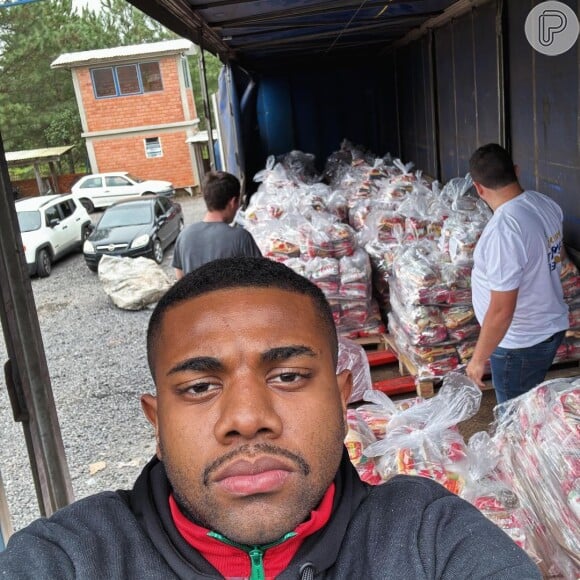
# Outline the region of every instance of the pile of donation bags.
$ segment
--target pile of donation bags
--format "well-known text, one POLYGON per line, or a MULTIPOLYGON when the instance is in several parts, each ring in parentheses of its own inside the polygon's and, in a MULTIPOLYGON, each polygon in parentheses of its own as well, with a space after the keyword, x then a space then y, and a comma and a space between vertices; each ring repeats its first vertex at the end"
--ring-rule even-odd
MULTIPOLYGON (((412 171, 413 163, 405 164, 387 154, 381 159, 344 139, 339 150, 330 155, 321 174, 317 173, 312 154, 296 151, 268 159, 265 168, 253 177, 260 185, 245 211, 240 212, 236 220, 252 233, 264 256, 284 263, 319 286, 328 298, 339 333, 350 338, 384 333, 387 326, 396 346, 414 365, 413 373, 421 379, 441 377, 471 358, 479 331, 471 301, 471 274, 475 246, 492 212, 474 191, 470 176, 453 178, 442 187, 424 178, 420 170, 412 171)), ((572 262, 564 260, 562 270, 564 295, 570 309, 570 329, 556 356, 556 361, 580 358, 580 274, 572 262)))
POLYGON ((377 158, 344 141, 340 149, 327 159, 324 174, 316 174, 312 155, 296 150, 278 158, 270 157, 265 168, 253 178, 261 184, 246 209, 238 215, 237 221, 250 231, 264 256, 284 263, 319 286, 328 298, 340 334, 352 338, 385 332, 387 321, 400 349, 405 351, 417 366, 419 377, 440 376, 465 361, 470 354, 479 328, 472 309, 470 283, 473 248, 491 213, 474 193, 470 177, 453 179, 441 189, 423 178, 421 171, 411 172, 411 165, 389 157, 377 158))
POLYGON ((417 475, 433 479, 471 503, 501 528, 536 561, 546 576, 558 575, 570 580, 578 578, 580 564, 580 379, 559 379, 545 382, 526 394, 496 407, 492 437, 485 432, 475 433, 466 444, 457 427, 458 423, 474 416, 480 407, 481 390, 460 373, 449 373, 435 397, 428 399, 415 398, 395 403, 381 392, 370 390, 364 396, 366 403, 348 411, 348 434, 345 441, 351 460, 364 481, 377 486, 397 474, 417 475))

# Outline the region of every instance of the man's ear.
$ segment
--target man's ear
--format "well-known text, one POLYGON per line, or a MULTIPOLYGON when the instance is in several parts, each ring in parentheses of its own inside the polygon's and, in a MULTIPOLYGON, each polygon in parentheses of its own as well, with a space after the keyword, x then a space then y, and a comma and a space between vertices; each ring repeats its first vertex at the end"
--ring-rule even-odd
POLYGON ((141 403, 142 409, 147 419, 153 427, 155 431, 156 445, 156 454, 159 459, 162 460, 159 437, 159 429, 157 407, 157 399, 155 396, 148 394, 143 394, 141 397, 141 403))
POLYGON ((345 414, 347 407, 348 403, 352 390, 353 384, 352 373, 350 370, 346 369, 337 374, 337 381, 339 388, 341 396, 342 406, 345 414))
POLYGON ((483 192, 484 194, 484 189, 482 185, 478 182, 475 182, 474 180, 473 185, 474 187, 479 196, 482 197, 483 192))

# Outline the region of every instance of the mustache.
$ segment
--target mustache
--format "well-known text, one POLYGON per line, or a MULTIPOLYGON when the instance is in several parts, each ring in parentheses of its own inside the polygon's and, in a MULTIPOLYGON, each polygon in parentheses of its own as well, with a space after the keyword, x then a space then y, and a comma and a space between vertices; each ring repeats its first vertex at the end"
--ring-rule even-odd
POLYGON ((304 476, 308 476, 311 470, 310 466, 303 457, 290 451, 268 443, 258 443, 253 445, 245 444, 231 451, 220 457, 211 463, 204 469, 203 476, 203 481, 204 485, 208 485, 210 475, 224 464, 239 457, 247 458, 251 458, 265 453, 274 456, 280 456, 290 460, 297 465, 298 469, 304 476))

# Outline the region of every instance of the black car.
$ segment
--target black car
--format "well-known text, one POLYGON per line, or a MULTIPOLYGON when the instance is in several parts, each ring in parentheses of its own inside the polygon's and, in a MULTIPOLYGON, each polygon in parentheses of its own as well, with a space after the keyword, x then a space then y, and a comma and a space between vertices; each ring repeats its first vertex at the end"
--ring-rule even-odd
POLYGON ((137 257, 142 256, 154 259, 159 265, 162 261, 165 249, 174 242, 185 223, 181 205, 164 196, 148 196, 119 202, 106 209, 97 225, 84 244, 83 252, 88 268, 96 272, 102 255, 125 257, 137 257))

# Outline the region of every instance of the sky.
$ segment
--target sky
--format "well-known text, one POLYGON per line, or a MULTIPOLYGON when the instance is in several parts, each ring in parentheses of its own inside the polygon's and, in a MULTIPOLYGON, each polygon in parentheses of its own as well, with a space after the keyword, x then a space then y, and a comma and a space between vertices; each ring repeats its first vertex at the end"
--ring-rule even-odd
POLYGON ((85 7, 87 7, 94 11, 99 11, 101 4, 100 0, 73 0, 73 9, 75 8, 79 9, 85 7))

